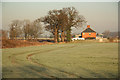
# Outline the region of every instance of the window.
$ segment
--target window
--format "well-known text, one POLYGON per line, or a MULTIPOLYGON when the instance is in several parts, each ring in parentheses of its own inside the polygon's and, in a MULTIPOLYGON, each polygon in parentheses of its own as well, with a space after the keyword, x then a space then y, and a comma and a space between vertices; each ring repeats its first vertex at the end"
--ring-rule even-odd
POLYGON ((91 35, 91 33, 88 34, 91 35))

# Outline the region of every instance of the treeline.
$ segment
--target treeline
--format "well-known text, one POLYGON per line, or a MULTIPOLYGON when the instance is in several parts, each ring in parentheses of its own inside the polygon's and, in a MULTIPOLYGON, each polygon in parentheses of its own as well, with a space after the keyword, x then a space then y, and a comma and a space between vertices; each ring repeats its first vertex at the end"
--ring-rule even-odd
POLYGON ((35 21, 31 22, 28 20, 24 20, 22 21, 18 20, 14 20, 10 26, 10 38, 12 39, 16 39, 18 37, 24 37, 26 39, 30 39, 32 38, 37 39, 39 34, 42 34, 43 30, 42 32, 42 27, 41 23, 45 23, 42 25, 44 25, 46 30, 51 32, 54 36, 54 41, 56 42, 60 42, 60 41, 64 42, 66 40, 68 42, 72 41, 71 40, 71 27, 76 27, 74 28, 82 27, 85 22, 86 24, 86 22, 85 18, 81 15, 79 15, 78 11, 73 7, 68 7, 66 8, 65 8, 57 10, 50 10, 46 16, 41 18, 36 19, 35 21))
POLYGON ((10 39, 17 39, 17 37, 22 38, 29 39, 33 39, 31 38, 37 39, 38 35, 42 33, 42 28, 40 22, 35 22, 37 21, 31 22, 29 21, 31 20, 25 20, 21 21, 19 20, 16 20, 12 21, 12 23, 8 26, 10 26, 10 30, 9 33, 10 39))

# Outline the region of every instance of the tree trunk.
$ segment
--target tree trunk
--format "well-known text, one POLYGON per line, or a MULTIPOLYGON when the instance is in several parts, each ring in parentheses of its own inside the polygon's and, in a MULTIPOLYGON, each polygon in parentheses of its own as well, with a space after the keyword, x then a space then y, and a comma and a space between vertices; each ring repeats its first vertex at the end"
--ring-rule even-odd
POLYGON ((70 42, 71 40, 71 29, 70 27, 67 31, 67 42, 70 42))
POLYGON ((27 38, 27 34, 25 32, 25 41, 27 38))
POLYGON ((13 37, 14 34, 12 30, 10 33, 10 39, 14 40, 12 39, 14 39, 14 35, 13 37))
POLYGON ((36 41, 36 36, 34 34, 34 41, 36 41))
POLYGON ((17 36, 15 32, 15 40, 17 40, 17 36))
POLYGON ((57 28, 55 26, 54 38, 54 42, 57 43, 57 28))
POLYGON ((59 31, 57 29, 57 41, 59 44, 59 31))
POLYGON ((64 42, 65 37, 64 32, 63 30, 61 33, 61 41, 64 42))
POLYGON ((29 35, 28 33, 27 38, 29 41, 29 35))

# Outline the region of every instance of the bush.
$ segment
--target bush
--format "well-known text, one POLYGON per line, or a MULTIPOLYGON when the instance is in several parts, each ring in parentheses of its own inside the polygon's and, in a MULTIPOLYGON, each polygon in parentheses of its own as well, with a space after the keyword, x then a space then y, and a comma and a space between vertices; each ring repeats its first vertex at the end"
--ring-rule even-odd
POLYGON ((108 38, 109 40, 109 42, 114 42, 114 38, 108 38))

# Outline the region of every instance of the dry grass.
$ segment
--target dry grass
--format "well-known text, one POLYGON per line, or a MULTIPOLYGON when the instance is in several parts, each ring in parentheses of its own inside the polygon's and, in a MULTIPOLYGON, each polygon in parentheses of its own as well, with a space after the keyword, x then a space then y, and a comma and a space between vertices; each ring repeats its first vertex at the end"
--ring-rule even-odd
MULTIPOLYGON (((1 49, 2 48, 13 48, 20 47, 33 46, 37 46, 47 44, 53 44, 53 42, 49 42, 45 41, 41 42, 36 41, 32 40, 34 41, 28 40, 14 40, 6 39, 2 38, 2 44, 0 44, 1 49), (1 47, 1 46, 2 46, 3 47, 1 47)), ((75 40, 77 41, 68 42, 66 43, 99 43, 99 40, 75 40)), ((112 43, 110 42, 114 43, 118 43, 119 41, 120 40, 116 39, 111 38, 105 41, 104 39, 103 43, 112 43)), ((65 44, 66 42, 58 42, 60 43, 55 43, 58 44, 65 44)), ((41 38, 41 40, 47 40, 42 38, 41 38)), ((50 39, 48 40, 52 40, 54 39, 50 39)), ((0 43, 1 43, 1 42, 0 41, 0 43)))
POLYGON ((2 48, 11 48, 22 47, 31 46, 35 46, 47 44, 53 44, 50 42, 42 42, 34 41, 20 40, 15 40, 3 39, 2 42, 2 48))

